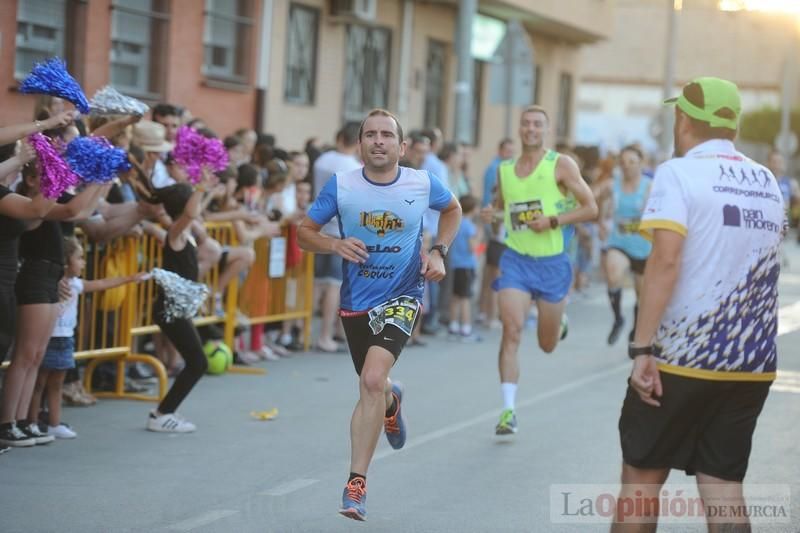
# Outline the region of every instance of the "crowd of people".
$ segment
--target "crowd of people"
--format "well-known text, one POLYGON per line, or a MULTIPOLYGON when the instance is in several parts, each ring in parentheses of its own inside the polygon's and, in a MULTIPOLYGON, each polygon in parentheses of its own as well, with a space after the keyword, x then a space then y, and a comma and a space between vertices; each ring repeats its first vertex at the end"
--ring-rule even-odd
MULTIPOLYGON (((0 128, 0 355, 11 360, 4 373, 0 421, 0 452, 78 436, 60 417, 62 396, 79 405, 95 401, 81 387, 74 356, 79 294, 104 291, 146 279, 145 272, 94 280, 75 230, 79 228, 89 242, 105 244, 119 237, 148 235, 161 243, 163 269, 195 282, 218 266, 213 313, 224 314, 224 293, 233 279, 245 279, 255 260, 254 242, 275 237, 289 226, 287 249, 315 253, 315 306, 321 316, 314 349, 323 352, 349 352, 360 381, 360 396, 351 422, 352 468, 343 495, 342 514, 357 519, 365 518, 366 474, 382 426, 392 448, 403 448, 407 434, 401 410, 404 388, 388 376, 404 347, 426 345, 425 336, 442 334, 451 342, 482 342, 479 328, 503 327, 498 356, 503 407, 494 433, 505 436, 518 432, 515 404, 519 377, 518 351, 525 326, 535 326, 539 348, 549 354, 568 333, 567 300, 583 298, 590 283, 605 283, 610 307, 608 345, 617 343, 627 323, 622 297, 628 272, 636 296, 628 338, 632 356, 652 355, 658 316, 653 283, 646 285, 646 265, 665 263, 663 271, 648 266, 651 279, 674 264, 662 250, 680 253, 680 244, 656 231, 655 247, 640 232, 664 229, 687 238, 686 208, 663 183, 673 178, 686 195, 699 194, 678 175, 654 182, 652 164, 637 144, 601 158, 595 149, 545 146, 551 120, 544 108, 532 105, 520 114, 519 140, 503 139, 480 181, 469 169, 469 146, 444 141, 439 129, 417 129, 404 134, 397 117, 382 109, 371 112, 363 122, 344 124, 329 147, 312 137, 301 150, 280 149, 275 136, 244 128, 222 138, 187 110, 165 102, 154 107, 150 116, 80 115, 55 96, 40 96, 31 122, 0 128), (108 183, 88 183, 51 200, 42 195, 42 171, 27 136, 42 132, 57 147, 82 136, 104 137, 126 153, 132 167, 108 183), (172 153, 184 127, 208 139, 218 139, 227 154, 228 165, 214 172, 204 166, 199 179, 191 180, 186 166, 172 153), (238 244, 224 247, 208 234, 203 222, 231 222, 238 244), (660 210, 669 210, 662 220, 652 218, 660 210), (639 311, 640 297, 649 305, 639 311)), ((203 343, 221 336, 213 327, 197 328, 190 317, 170 318, 161 289, 153 311, 160 332, 152 337, 152 350, 175 378, 167 394, 147 417, 145 428, 158 432, 192 432, 197 427, 176 411, 208 368, 203 343)), ((239 333, 235 350, 240 363, 279 359, 302 349, 301 324, 289 320, 268 331, 257 323, 239 333)), ((619 429, 632 435, 644 431, 635 397, 656 406, 662 381, 638 358, 619 429)), ((722 124, 708 131, 688 121, 682 127, 685 153, 735 129, 735 120, 718 116, 707 121, 722 124)), ((786 208, 798 202, 797 184, 785 175, 781 155, 772 152, 768 162, 786 208)), ((642 483, 652 455, 643 459, 635 454, 655 452, 624 443, 627 476, 642 483)), ((755 176, 763 170, 720 141, 713 158, 742 163, 755 176)), ((723 213, 724 226, 741 226, 743 214, 726 203, 723 213)), ((719 477, 744 475, 742 469, 713 464, 719 477)), ((728 85, 713 83, 707 87, 735 98, 728 85)), ((698 105, 678 100, 679 112, 694 113, 698 105)), ((756 194, 725 183, 726 194, 756 194)), ((246 327, 249 308, 237 310, 239 324, 246 327)), ((683 371, 686 362, 670 361, 683 371)), ((767 395, 759 388, 757 404, 767 395)), ((687 88, 683 100, 694 98, 687 88)))

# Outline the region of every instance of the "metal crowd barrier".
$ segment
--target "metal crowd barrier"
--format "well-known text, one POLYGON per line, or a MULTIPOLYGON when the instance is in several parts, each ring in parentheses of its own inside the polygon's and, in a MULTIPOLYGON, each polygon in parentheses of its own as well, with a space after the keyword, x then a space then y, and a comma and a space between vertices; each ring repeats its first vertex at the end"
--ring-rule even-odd
MULTIPOLYGON (((166 394, 168 379, 163 363, 152 355, 136 353, 139 337, 160 332, 153 319, 153 306, 156 295, 155 283, 151 280, 98 293, 80 295, 79 303, 79 323, 76 333, 76 359, 89 359, 84 378, 85 389, 98 397, 158 401, 166 394), (154 395, 125 392, 126 365, 139 362, 152 366, 158 379, 158 392, 154 395), (116 363, 116 379, 113 391, 92 391, 92 378, 99 365, 106 362, 116 363)), ((303 333, 305 350, 309 349, 313 294, 313 254, 303 253, 298 263, 286 269, 283 278, 269 278, 270 245, 268 238, 254 242, 256 258, 240 290, 239 280, 234 278, 225 290, 222 314, 214 309, 220 272, 218 261, 200 280, 211 289, 208 299, 193 322, 198 326, 219 324, 224 332, 224 342, 233 349, 238 309, 244 304, 251 309, 242 308, 252 324, 274 323, 286 320, 304 319, 303 333)), ((94 244, 77 232, 85 251, 87 261, 86 278, 91 279, 127 275, 150 270, 161 265, 162 246, 158 239, 149 235, 121 238, 107 244, 94 244)), ((205 225, 209 236, 217 241, 223 248, 237 244, 231 223, 209 223, 205 225)), ((258 373, 264 370, 233 368, 233 372, 258 373)))

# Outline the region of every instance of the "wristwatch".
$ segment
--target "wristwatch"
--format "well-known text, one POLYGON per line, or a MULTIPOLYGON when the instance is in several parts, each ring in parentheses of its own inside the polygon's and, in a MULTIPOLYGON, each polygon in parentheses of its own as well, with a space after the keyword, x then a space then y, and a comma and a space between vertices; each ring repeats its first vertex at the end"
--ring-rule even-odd
POLYGON ((442 258, 442 259, 446 259, 448 252, 449 249, 447 245, 443 244, 436 244, 430 248, 429 253, 435 250, 438 251, 442 258))
POLYGON ((551 229, 555 229, 558 228, 559 224, 559 220, 557 216, 551 216, 549 217, 550 227, 551 229))
POLYGON ((638 356, 643 355, 655 355, 656 350, 652 344, 647 346, 637 346, 632 343, 630 343, 628 347, 628 355, 630 359, 634 359, 638 356))

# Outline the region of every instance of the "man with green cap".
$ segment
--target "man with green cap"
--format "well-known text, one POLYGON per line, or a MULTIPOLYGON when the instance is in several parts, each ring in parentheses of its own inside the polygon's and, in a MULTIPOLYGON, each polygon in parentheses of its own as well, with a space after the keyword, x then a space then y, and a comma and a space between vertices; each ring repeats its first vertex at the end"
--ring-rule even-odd
POLYGON ((612 531, 655 531, 658 520, 660 489, 673 467, 696 477, 711 531, 750 531, 742 491, 756 422, 776 374, 777 282, 780 266, 780 245, 785 222, 781 195, 776 179, 769 170, 738 152, 734 146, 741 109, 738 87, 730 81, 703 76, 686 85, 679 96, 664 103, 675 104, 675 157, 659 166, 639 230, 654 243, 646 268, 636 331, 628 352, 634 363, 619 422, 623 460, 621 497, 643 505, 630 507, 619 505, 612 531))

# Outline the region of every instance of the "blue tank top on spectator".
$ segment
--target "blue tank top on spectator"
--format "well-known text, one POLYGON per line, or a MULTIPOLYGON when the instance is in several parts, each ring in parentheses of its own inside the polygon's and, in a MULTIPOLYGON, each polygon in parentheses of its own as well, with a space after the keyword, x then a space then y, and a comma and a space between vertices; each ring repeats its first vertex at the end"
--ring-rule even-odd
POLYGON ((612 231, 608 241, 608 247, 620 249, 634 259, 644 259, 649 256, 651 249, 651 243, 640 235, 638 229, 642 214, 646 204, 648 191, 651 183, 650 178, 642 177, 637 190, 631 193, 623 191, 621 178, 615 177, 613 187, 614 214, 612 231))

